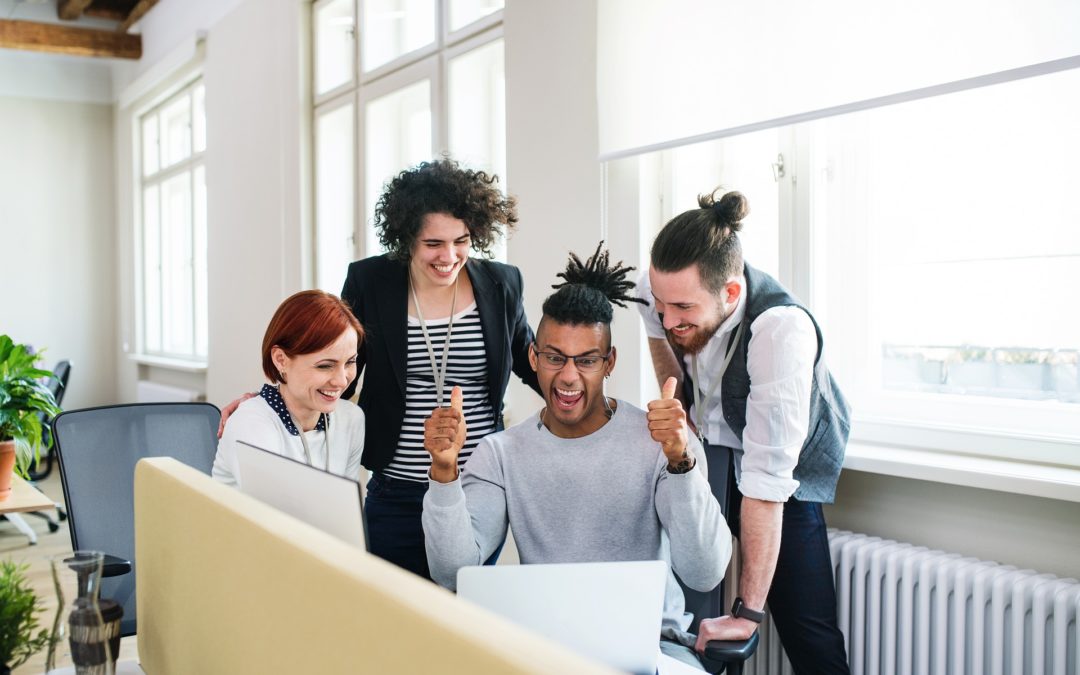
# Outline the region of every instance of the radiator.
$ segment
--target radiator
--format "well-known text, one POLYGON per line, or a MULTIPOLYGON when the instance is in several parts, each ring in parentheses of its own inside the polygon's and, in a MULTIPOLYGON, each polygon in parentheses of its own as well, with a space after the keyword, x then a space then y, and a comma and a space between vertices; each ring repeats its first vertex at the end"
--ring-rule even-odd
MULTIPOLYGON (((1044 574, 851 532, 829 530, 829 538, 837 589, 839 627, 844 634, 852 675, 1080 675, 1080 582, 1044 574)), ((762 640, 744 672, 756 675, 784 675, 793 672, 782 651, 775 628, 767 618, 760 631, 762 640)))
POLYGON ((136 390, 136 399, 138 403, 158 402, 179 403, 203 401, 205 397, 202 393, 197 391, 144 380, 138 380, 136 390))

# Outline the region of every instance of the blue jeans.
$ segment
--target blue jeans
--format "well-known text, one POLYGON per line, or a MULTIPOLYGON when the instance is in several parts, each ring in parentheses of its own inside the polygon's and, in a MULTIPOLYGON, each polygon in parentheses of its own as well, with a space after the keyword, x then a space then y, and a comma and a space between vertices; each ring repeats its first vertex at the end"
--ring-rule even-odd
MULTIPOLYGON (((371 553, 427 579, 431 579, 426 552, 422 520, 423 500, 429 484, 395 478, 374 472, 368 484, 365 505, 365 516, 367 524, 367 537, 371 553)), ((495 564, 502 548, 501 544, 485 564, 495 564)))
MULTIPOLYGON (((792 497, 784 505, 781 542, 774 578, 767 599, 772 618, 794 671, 798 675, 824 673, 848 674, 849 669, 843 636, 838 627, 835 587, 829 545, 821 503, 800 501, 792 497)), ((738 537, 740 504, 739 493, 735 492, 729 521, 732 531, 738 537)))

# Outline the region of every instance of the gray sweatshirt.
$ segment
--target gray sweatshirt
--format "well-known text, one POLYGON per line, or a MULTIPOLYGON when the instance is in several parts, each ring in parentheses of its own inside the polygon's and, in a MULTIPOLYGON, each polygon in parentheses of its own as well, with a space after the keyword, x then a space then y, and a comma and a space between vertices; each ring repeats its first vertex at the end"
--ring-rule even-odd
MULTIPOLYGON (((540 423, 538 414, 503 432, 484 437, 456 481, 444 484, 432 480, 424 500, 423 521, 430 572, 437 583, 454 590, 459 567, 482 564, 504 539, 509 524, 523 564, 665 559, 689 587, 704 591, 714 588, 722 579, 731 555, 731 534, 709 487, 704 453, 691 435, 691 447, 698 461, 694 469, 684 474, 670 474, 660 445, 651 439, 644 411, 620 400, 613 418, 597 431, 583 438, 565 439, 556 436, 540 423)), ((692 646, 692 639, 685 632, 692 617, 684 613, 684 597, 670 572, 665 599, 662 635, 692 646)))

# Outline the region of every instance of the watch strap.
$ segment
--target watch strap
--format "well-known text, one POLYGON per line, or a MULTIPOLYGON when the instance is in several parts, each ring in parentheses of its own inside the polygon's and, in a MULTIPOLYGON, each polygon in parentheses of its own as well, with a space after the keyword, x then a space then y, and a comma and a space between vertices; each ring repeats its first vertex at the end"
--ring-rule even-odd
POLYGON ((765 619, 765 611, 754 610, 747 607, 741 597, 736 597, 731 610, 731 615, 740 618, 744 618, 759 624, 765 619))

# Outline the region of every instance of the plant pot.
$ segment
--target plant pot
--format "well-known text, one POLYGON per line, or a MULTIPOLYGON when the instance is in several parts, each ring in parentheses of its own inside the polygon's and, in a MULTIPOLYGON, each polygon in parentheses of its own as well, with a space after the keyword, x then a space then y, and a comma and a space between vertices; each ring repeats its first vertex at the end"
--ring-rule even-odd
POLYGON ((7 500, 12 491, 12 481, 16 457, 14 440, 0 441, 0 501, 7 500))

